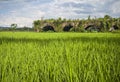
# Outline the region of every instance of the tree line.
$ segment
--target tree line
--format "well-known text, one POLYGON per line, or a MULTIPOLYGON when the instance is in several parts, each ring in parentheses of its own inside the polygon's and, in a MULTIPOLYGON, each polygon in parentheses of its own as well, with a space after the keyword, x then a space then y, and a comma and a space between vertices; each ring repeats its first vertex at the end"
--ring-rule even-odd
POLYGON ((120 28, 120 18, 112 18, 111 16, 107 15, 106 15, 102 18, 91 18, 89 15, 87 19, 63 19, 59 17, 58 19, 44 19, 43 21, 43 17, 41 20, 35 20, 33 23, 33 27, 34 31, 38 32, 47 31, 51 31, 60 32, 64 31, 77 32, 82 32, 91 31, 89 32, 93 31, 102 32, 110 31, 110 29, 111 29, 111 31, 115 30, 120 28), (53 28, 55 30, 52 30, 53 28), (52 29, 51 28, 52 26, 52 29), (112 29, 111 28, 114 28, 112 29))
POLYGON ((60 18, 54 19, 46 19, 40 18, 42 19, 33 21, 33 27, 31 28, 25 26, 22 28, 18 28, 17 24, 11 24, 11 28, 0 28, 0 31, 28 31, 43 32, 49 31, 50 32, 105 32, 119 30, 120 28, 120 17, 118 18, 114 18, 108 15, 106 15, 102 18, 95 18, 97 17, 91 18, 89 15, 87 19, 65 19, 65 18, 63 19, 59 17, 60 18))

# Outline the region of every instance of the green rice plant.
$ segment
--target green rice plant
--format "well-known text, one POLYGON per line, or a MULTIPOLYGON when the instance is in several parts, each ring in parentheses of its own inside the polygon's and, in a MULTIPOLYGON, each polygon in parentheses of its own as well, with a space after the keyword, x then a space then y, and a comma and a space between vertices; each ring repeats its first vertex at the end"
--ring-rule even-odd
POLYGON ((0 32, 0 82, 52 82, 120 82, 120 38, 119 33, 67 33, 44 33, 24 32, 0 32))

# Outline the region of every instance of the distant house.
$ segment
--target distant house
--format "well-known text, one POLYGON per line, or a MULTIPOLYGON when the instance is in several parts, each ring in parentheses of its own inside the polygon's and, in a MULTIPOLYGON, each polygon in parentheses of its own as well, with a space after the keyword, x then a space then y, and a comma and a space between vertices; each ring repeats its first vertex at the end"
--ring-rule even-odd
POLYGON ((99 32, 100 30, 100 28, 94 25, 89 25, 84 28, 86 31, 91 31, 89 32, 95 31, 99 32))
POLYGON ((46 32, 47 31, 51 31, 55 32, 54 27, 50 25, 47 25, 43 27, 42 30, 46 32))
POLYGON ((67 31, 65 32, 69 31, 71 30, 69 29, 73 28, 73 25, 72 24, 68 24, 63 27, 63 31, 67 31))
POLYGON ((111 32, 115 30, 118 30, 119 29, 117 25, 113 25, 109 30, 111 32))

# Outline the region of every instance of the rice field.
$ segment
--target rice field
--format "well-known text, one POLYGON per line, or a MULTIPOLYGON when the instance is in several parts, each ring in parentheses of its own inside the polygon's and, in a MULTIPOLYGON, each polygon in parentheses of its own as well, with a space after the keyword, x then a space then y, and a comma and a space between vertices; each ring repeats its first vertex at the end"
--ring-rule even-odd
POLYGON ((120 82, 120 33, 44 33, 24 32, 0 32, 0 82, 120 82))

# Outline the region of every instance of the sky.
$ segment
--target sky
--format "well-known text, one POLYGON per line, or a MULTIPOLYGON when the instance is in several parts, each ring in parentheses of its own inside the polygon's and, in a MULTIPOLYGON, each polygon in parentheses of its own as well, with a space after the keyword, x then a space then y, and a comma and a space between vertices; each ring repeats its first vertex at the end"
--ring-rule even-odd
POLYGON ((61 18, 74 19, 81 19, 86 18, 90 15, 92 17, 104 17, 105 14, 109 15, 113 17, 120 17, 120 0, 0 0, 0 26, 9 26, 13 23, 15 23, 20 27, 27 26, 32 27, 33 23, 34 20, 38 20, 42 18, 40 17, 44 17, 44 19, 56 18, 61 17, 61 18))

